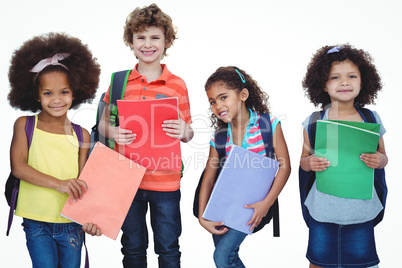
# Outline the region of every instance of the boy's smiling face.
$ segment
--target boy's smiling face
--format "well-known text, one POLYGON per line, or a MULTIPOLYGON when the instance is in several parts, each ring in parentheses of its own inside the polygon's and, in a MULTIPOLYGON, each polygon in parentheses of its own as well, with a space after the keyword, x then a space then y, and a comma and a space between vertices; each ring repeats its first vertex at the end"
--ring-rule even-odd
POLYGON ((131 46, 133 50, 135 55, 138 59, 140 63, 150 64, 155 63, 159 64, 166 47, 165 37, 163 32, 160 28, 153 26, 149 26, 145 31, 136 33, 133 34, 133 43, 131 46))

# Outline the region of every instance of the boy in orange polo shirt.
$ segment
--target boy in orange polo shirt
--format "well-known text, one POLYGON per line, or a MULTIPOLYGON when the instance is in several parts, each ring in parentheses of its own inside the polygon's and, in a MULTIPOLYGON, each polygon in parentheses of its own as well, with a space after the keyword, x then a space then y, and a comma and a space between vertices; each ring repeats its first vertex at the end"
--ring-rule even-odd
MULTIPOLYGON (((193 131, 190 126, 191 120, 189 100, 185 82, 180 78, 172 74, 165 65, 160 63, 161 59, 166 55, 166 51, 173 43, 176 38, 176 30, 170 17, 161 11, 155 3, 145 8, 137 8, 127 17, 124 32, 124 42, 133 50, 138 62, 129 75, 124 96, 124 100, 146 100, 164 97, 178 97, 179 120, 170 120, 165 122, 163 127, 167 135, 179 139, 183 142, 189 142, 193 136, 193 131)), ((149 203, 151 221, 155 244, 155 253, 159 255, 159 267, 180 267, 180 254, 178 240, 181 233, 180 198, 180 171, 170 171, 158 170, 147 172, 144 177, 122 227, 123 234, 121 239, 124 267, 147 267, 146 252, 148 245, 148 235, 146 223, 146 215, 149 203)), ((126 145, 132 143, 137 135, 131 131, 111 126, 109 122, 110 111, 107 105, 99 125, 99 132, 106 137, 114 139, 118 145, 126 145)), ((105 103, 109 103, 110 90, 108 90, 104 99, 105 103)))

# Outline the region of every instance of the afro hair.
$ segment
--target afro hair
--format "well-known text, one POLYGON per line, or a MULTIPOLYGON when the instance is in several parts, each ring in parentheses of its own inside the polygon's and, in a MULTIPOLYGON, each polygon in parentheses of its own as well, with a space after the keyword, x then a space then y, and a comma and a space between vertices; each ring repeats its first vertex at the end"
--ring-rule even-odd
POLYGON ((23 43, 21 47, 13 53, 8 75, 11 89, 8 96, 9 103, 13 107, 25 111, 29 111, 36 112, 41 110, 41 105, 38 101, 38 89, 39 79, 42 74, 55 71, 66 72, 73 92, 74 99, 71 108, 74 108, 85 102, 92 102, 99 84, 100 66, 86 45, 82 44, 81 40, 63 33, 49 33, 43 35, 37 36, 23 43), (68 67, 68 71, 64 68, 60 66, 51 65, 45 68, 38 74, 33 73, 29 71, 42 59, 50 58, 59 53, 68 53, 71 55, 59 62, 68 67))
POLYGON ((348 44, 342 44, 344 45, 330 46, 325 46, 319 49, 313 57, 307 68, 307 72, 303 80, 302 85, 308 97, 315 106, 321 105, 322 109, 331 103, 330 97, 324 89, 329 78, 329 73, 333 63, 343 62, 341 61, 349 60, 355 64, 359 69, 361 76, 361 91, 354 101, 354 106, 358 107, 362 107, 368 104, 372 104, 377 96, 377 92, 382 89, 382 85, 380 77, 373 63, 373 59, 367 52, 355 48, 348 44), (330 51, 331 49, 336 51, 334 52, 330 51))

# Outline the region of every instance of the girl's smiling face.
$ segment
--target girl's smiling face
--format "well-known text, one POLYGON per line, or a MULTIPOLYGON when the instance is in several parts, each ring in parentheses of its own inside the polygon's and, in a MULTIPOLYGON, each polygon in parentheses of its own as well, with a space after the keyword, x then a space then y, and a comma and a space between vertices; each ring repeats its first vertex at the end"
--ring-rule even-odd
POLYGON ((65 115, 70 108, 74 99, 72 90, 70 87, 68 77, 66 73, 57 71, 46 73, 40 76, 39 81, 38 91, 39 95, 38 100, 41 104, 42 108, 42 112, 44 112, 51 116, 56 117, 60 117, 65 115))
POLYGON ((215 116, 219 119, 226 123, 232 122, 233 120, 237 118, 241 109, 246 109, 245 102, 248 97, 248 90, 245 88, 239 92, 236 90, 227 87, 225 83, 215 83, 206 91, 211 108, 211 109, 215 116))
POLYGON ((361 88, 361 75, 359 69, 353 62, 349 60, 344 60, 346 61, 332 63, 332 66, 329 73, 329 77, 324 90, 328 93, 331 99, 331 103, 336 101, 346 103, 354 103, 354 99, 359 95, 361 88))

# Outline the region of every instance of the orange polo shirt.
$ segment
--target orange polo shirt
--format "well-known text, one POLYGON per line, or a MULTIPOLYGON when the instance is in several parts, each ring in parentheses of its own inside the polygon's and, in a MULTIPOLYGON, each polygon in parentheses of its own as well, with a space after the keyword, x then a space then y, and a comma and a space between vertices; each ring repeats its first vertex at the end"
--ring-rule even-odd
MULTIPOLYGON (((163 70, 161 76, 156 80, 149 83, 147 82, 146 77, 138 73, 137 69, 138 63, 134 69, 130 72, 127 83, 123 99, 126 100, 151 100, 163 97, 177 97, 178 99, 179 117, 188 124, 192 122, 191 117, 189 100, 187 88, 185 82, 179 77, 172 74, 164 64, 160 64, 163 70)), ((158 191, 174 191, 180 189, 180 171, 162 170, 157 170, 155 171, 147 171, 144 176, 142 181, 139 187, 140 189, 158 191)), ((106 93, 104 100, 109 105, 110 91, 110 86, 106 93)))

